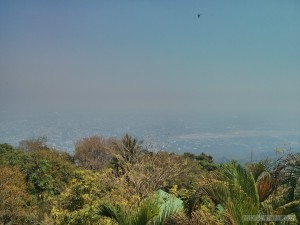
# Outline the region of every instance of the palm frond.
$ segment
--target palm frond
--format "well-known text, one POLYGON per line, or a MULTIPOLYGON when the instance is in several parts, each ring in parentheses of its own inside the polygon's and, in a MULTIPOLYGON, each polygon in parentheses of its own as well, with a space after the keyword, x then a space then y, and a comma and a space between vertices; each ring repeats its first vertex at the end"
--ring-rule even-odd
POLYGON ((293 201, 281 206, 275 210, 274 214, 277 215, 288 215, 294 213, 296 216, 298 221, 300 221, 300 200, 295 200, 297 201, 293 201))
POLYGON ((230 223, 237 224, 245 224, 246 221, 242 220, 244 215, 257 215, 259 212, 259 198, 256 187, 254 179, 251 173, 239 164, 227 164, 222 167, 220 172, 212 175, 214 179, 207 179, 200 183, 200 192, 204 193, 208 195, 214 200, 219 203, 223 205, 225 209, 225 215, 230 223))
POLYGON ((110 205, 102 204, 99 208, 98 214, 101 216, 110 218, 116 222, 121 225, 131 225, 130 222, 131 218, 132 220, 132 215, 127 213, 124 207, 118 206, 119 205, 115 206, 110 205))
POLYGON ((162 225, 167 218, 174 214, 183 209, 183 204, 181 200, 167 193, 162 191, 158 191, 158 192, 142 201, 140 205, 133 208, 125 208, 127 207, 116 205, 118 206, 106 205, 104 204, 99 207, 98 214, 104 217, 110 218, 116 222, 120 225, 162 225))
POLYGON ((156 192, 157 203, 159 206, 159 215, 153 219, 150 223, 152 225, 163 225, 166 219, 175 214, 178 212, 183 210, 183 204, 182 200, 179 199, 172 195, 165 192, 161 190, 160 190, 156 192))
POLYGON ((142 202, 142 204, 135 215, 135 220, 134 220, 132 225, 144 225, 148 224, 151 220, 159 215, 159 207, 156 201, 157 200, 151 199, 153 198, 149 198, 142 202))

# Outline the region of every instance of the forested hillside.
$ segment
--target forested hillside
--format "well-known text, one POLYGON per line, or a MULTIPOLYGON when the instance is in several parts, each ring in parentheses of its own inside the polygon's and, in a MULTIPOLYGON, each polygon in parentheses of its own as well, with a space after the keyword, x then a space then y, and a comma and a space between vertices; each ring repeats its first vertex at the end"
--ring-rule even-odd
POLYGON ((286 152, 278 154, 278 161, 271 161, 267 159, 257 162, 251 162, 242 165, 235 161, 224 164, 218 164, 214 162, 212 157, 203 153, 197 155, 187 152, 181 155, 162 151, 151 151, 140 141, 126 133, 121 139, 113 138, 106 138, 99 136, 87 137, 76 142, 74 156, 47 146, 45 138, 40 138, 21 141, 17 148, 5 143, 0 144, 0 224, 85 224, 108 225, 116 224, 123 225, 176 225, 233 224, 239 225, 248 224, 300 224, 300 154, 286 152))

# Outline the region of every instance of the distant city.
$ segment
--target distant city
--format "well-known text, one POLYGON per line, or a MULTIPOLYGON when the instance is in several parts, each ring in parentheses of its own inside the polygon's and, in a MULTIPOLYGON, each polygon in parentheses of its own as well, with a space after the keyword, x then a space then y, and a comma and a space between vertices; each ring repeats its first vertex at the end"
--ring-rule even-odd
POLYGON ((243 118, 236 116, 218 117, 192 116, 194 117, 182 116, 182 117, 143 115, 112 115, 96 113, 92 114, 68 113, 50 113, 38 115, 13 115, 2 112, 0 119, 0 143, 5 142, 17 146, 21 140, 43 136, 47 138, 47 144, 55 148, 72 153, 74 152, 74 146, 77 141, 83 138, 95 135, 100 135, 106 137, 122 137, 126 132, 142 141, 146 148, 154 151, 163 150, 179 153, 189 152, 199 154, 203 152, 212 155, 216 161, 222 162, 233 159, 241 161, 259 160, 276 156, 275 150, 279 148, 299 152, 300 146, 300 131, 299 122, 274 119, 270 118, 266 119, 253 117, 243 118))

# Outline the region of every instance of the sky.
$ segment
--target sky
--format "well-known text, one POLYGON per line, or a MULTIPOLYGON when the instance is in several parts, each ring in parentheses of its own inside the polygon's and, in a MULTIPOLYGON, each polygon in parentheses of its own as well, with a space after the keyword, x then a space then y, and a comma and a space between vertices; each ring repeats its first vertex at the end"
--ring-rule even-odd
POLYGON ((34 0, 20 1, 0 0, 0 109, 9 110, 21 109, 37 110, 41 109, 58 111, 63 110, 77 111, 75 110, 118 112, 183 113, 232 113, 283 114, 288 117, 300 115, 300 1, 296 0, 285 1, 279 0, 228 1, 215 0, 209 1, 153 0, 149 1, 143 0, 58 1, 34 0))

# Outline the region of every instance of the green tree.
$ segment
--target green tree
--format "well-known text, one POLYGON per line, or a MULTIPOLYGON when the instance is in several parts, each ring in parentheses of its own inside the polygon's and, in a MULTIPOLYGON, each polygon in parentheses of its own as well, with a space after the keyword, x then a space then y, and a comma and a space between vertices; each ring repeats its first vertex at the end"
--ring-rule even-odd
POLYGON ((59 152, 53 149, 44 149, 40 150, 25 152, 27 156, 24 165, 21 166, 21 171, 25 176, 28 189, 29 193, 34 197, 35 203, 38 207, 37 215, 38 215, 40 221, 44 221, 47 217, 48 219, 52 206, 52 198, 55 196, 60 194, 68 185, 70 181, 73 176, 75 165, 70 161, 68 154, 59 152))
POLYGON ((0 144, 0 164, 9 167, 15 166, 21 172, 26 185, 25 190, 32 200, 31 204, 36 206, 35 217, 41 222, 49 215, 51 207, 51 197, 59 194, 65 189, 73 175, 75 166, 72 161, 72 158, 66 153, 60 152, 53 149, 46 149, 48 148, 40 149, 38 148, 34 150, 26 151, 15 149, 11 146, 6 144, 0 144))
POLYGON ((47 160, 43 159, 38 159, 40 160, 37 160, 35 165, 32 167, 30 172, 28 175, 27 179, 31 186, 31 190, 34 195, 38 196, 39 200, 44 201, 45 201, 47 197, 53 195, 54 191, 53 178, 49 172, 51 166, 49 162, 47 160))
POLYGON ((63 191, 73 176, 74 172, 75 166, 70 159, 70 156, 66 153, 60 152, 53 149, 50 150, 46 149, 42 149, 29 152, 27 161, 22 170, 26 175, 30 192, 35 195, 40 197, 52 195, 56 195, 63 191))
POLYGON ((12 146, 8 144, 4 143, 5 144, 0 144, 0 165, 19 166, 21 166, 25 164, 27 155, 23 151, 16 149, 12 146))
POLYGON ((213 158, 213 157, 204 153, 202 153, 198 155, 192 154, 194 153, 185 152, 183 155, 184 157, 189 158, 192 160, 197 162, 203 169, 208 171, 212 171, 217 169, 217 165, 214 163, 213 158))

